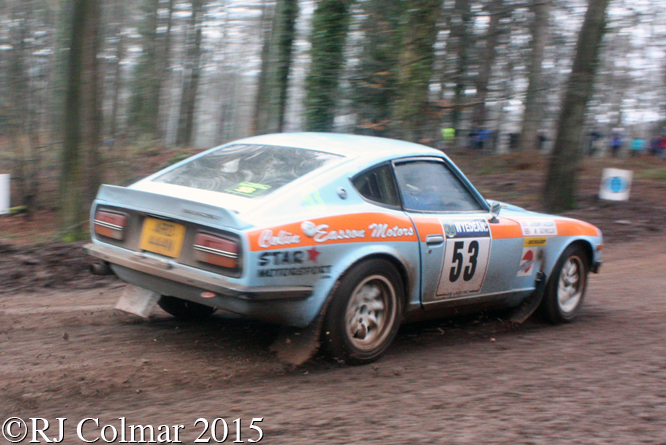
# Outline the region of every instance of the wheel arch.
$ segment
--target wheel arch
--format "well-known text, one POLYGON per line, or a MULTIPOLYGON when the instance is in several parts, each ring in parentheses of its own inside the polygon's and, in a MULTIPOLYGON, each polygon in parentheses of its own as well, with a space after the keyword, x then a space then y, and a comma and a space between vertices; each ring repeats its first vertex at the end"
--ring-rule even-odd
POLYGON ((562 241, 557 247, 546 254, 546 263, 542 270, 549 276, 552 275, 553 269, 564 253, 570 246, 580 246, 585 253, 588 268, 591 268, 595 260, 594 248, 592 241, 582 238, 575 238, 570 240, 562 241))
POLYGON ((367 251, 359 252, 353 257, 344 262, 344 266, 337 276, 335 283, 329 290, 326 300, 320 310, 320 314, 324 314, 340 283, 349 271, 359 264, 370 260, 377 259, 386 261, 392 264, 398 270, 402 282, 403 298, 403 305, 402 310, 403 314, 408 308, 418 283, 417 271, 411 273, 407 265, 407 260, 396 251, 381 250, 383 251, 367 251))
POLYGON ((582 239, 578 239, 571 242, 565 246, 562 252, 571 246, 575 245, 580 246, 586 254, 587 258, 587 265, 589 269, 594 261, 594 252, 592 244, 588 240, 582 239))
POLYGON ((394 256, 384 252, 373 254, 360 258, 344 271, 346 272, 354 266, 363 262, 375 259, 387 261, 397 268, 400 275, 403 291, 403 305, 402 309, 403 313, 407 307, 411 293, 412 284, 406 267, 404 263, 394 256))

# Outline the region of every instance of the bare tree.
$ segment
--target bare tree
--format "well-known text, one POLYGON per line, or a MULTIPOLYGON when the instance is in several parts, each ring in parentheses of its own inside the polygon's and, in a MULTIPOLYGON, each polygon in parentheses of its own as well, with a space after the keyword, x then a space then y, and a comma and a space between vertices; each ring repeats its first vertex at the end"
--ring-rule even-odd
POLYGON ((198 89, 201 76, 202 64, 201 65, 202 51, 203 31, 204 11, 206 0, 191 0, 191 14, 188 29, 188 38, 186 50, 186 57, 184 63, 184 77, 181 97, 177 136, 176 141, 177 145, 190 145, 193 141, 195 109, 198 89))
POLYGON ((479 75, 476 81, 476 90, 477 88, 476 100, 479 104, 475 107, 472 121, 477 127, 482 128, 485 126, 486 116, 486 103, 488 95, 490 79, 492 73, 492 69, 495 64, 500 32, 500 22, 505 13, 504 8, 504 0, 492 0, 489 6, 490 21, 486 32, 483 52, 480 61, 479 75))
POLYGON ((437 35, 437 20, 440 14, 442 5, 441 0, 416 0, 411 2, 407 12, 406 25, 403 31, 402 47, 399 58, 399 66, 397 78, 398 97, 394 105, 392 122, 396 135, 407 140, 416 141, 423 137, 427 119, 428 92, 433 71, 434 53, 434 45, 437 35))
POLYGON ((254 133, 261 134, 282 131, 284 123, 287 95, 289 73, 291 67, 292 47, 295 36, 295 24, 298 13, 298 0, 278 0, 275 9, 272 20, 272 25, 264 37, 264 49, 262 53, 262 68, 258 85, 254 118, 254 133))
POLYGON ((361 134, 383 136, 387 134, 390 126, 391 116, 391 107, 396 95, 396 77, 398 73, 398 63, 400 52, 400 23, 404 13, 405 3, 400 0, 369 0, 360 4, 364 15, 360 26, 363 33, 363 45, 359 58, 359 63, 352 75, 352 108, 356 115, 357 122, 355 131, 361 134))
POLYGON ((354 0, 320 0, 314 13, 312 29, 312 41, 310 70, 306 78, 306 90, 305 107, 306 129, 310 131, 332 131, 334 122, 338 91, 339 79, 344 63, 344 50, 350 19, 350 6, 354 0))
POLYGON ((99 47, 99 30, 100 10, 98 1, 82 0, 74 0, 71 41, 69 54, 63 148, 60 187, 60 213, 64 239, 70 241, 82 238, 84 233, 83 226, 87 218, 90 197, 94 194, 101 179, 101 165, 98 149, 100 140, 99 81, 97 66, 97 55, 99 47))
POLYGON ((548 211, 559 212, 575 207, 575 192, 577 188, 577 170, 582 151, 581 147, 584 118, 587 103, 592 94, 599 52, 606 24, 606 10, 610 0, 589 0, 589 4, 578 40, 572 70, 568 80, 558 123, 556 139, 550 161, 547 178, 543 193, 545 207, 548 211))
POLYGON ((455 55, 455 66, 453 75, 454 87, 454 105, 451 115, 451 125, 456 131, 456 136, 460 135, 459 131, 462 117, 462 108, 464 105, 464 94, 466 86, 466 78, 469 61, 469 55, 471 35, 470 29, 472 20, 471 4, 470 0, 455 0, 450 29, 451 49, 450 53, 455 55))
POLYGON ((543 86, 542 78, 544 53, 548 38, 548 32, 550 0, 532 0, 531 8, 534 15, 531 34, 532 38, 528 77, 528 86, 526 94, 522 128, 518 143, 519 152, 538 149, 538 133, 542 118, 540 99, 543 86))
POLYGON ((158 71, 160 55, 158 34, 159 22, 159 0, 142 0, 143 19, 140 23, 138 28, 142 37, 141 41, 142 49, 140 58, 135 68, 131 85, 132 94, 130 100, 128 114, 128 126, 135 135, 149 135, 156 138, 158 134, 158 118, 160 85, 159 80, 162 73, 158 71))

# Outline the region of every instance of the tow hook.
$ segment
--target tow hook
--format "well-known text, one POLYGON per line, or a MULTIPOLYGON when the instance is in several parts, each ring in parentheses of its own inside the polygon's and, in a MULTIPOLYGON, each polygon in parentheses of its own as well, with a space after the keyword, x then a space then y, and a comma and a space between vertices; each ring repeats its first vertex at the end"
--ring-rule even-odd
POLYGON ((109 263, 104 261, 105 262, 99 262, 91 264, 90 269, 91 273, 95 275, 111 275, 114 273, 113 272, 109 266, 109 263))

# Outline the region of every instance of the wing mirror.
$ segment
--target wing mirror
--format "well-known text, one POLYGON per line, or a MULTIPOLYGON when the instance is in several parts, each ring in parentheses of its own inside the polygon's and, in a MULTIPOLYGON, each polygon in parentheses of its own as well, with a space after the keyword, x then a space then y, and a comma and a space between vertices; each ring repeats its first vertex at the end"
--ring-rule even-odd
POLYGON ((499 222, 498 217, 500 213, 502 207, 501 203, 497 202, 493 202, 491 206, 491 219, 488 221, 492 223, 497 223, 499 222))

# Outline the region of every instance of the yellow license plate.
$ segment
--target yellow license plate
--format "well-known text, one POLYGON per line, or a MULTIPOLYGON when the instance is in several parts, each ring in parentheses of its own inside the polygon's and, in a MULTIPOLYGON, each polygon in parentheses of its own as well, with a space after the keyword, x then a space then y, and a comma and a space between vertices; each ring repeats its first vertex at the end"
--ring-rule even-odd
POLYGON ((144 221, 139 247, 140 249, 167 256, 175 258, 179 257, 181 252, 186 229, 184 225, 158 219, 147 217, 144 221))

